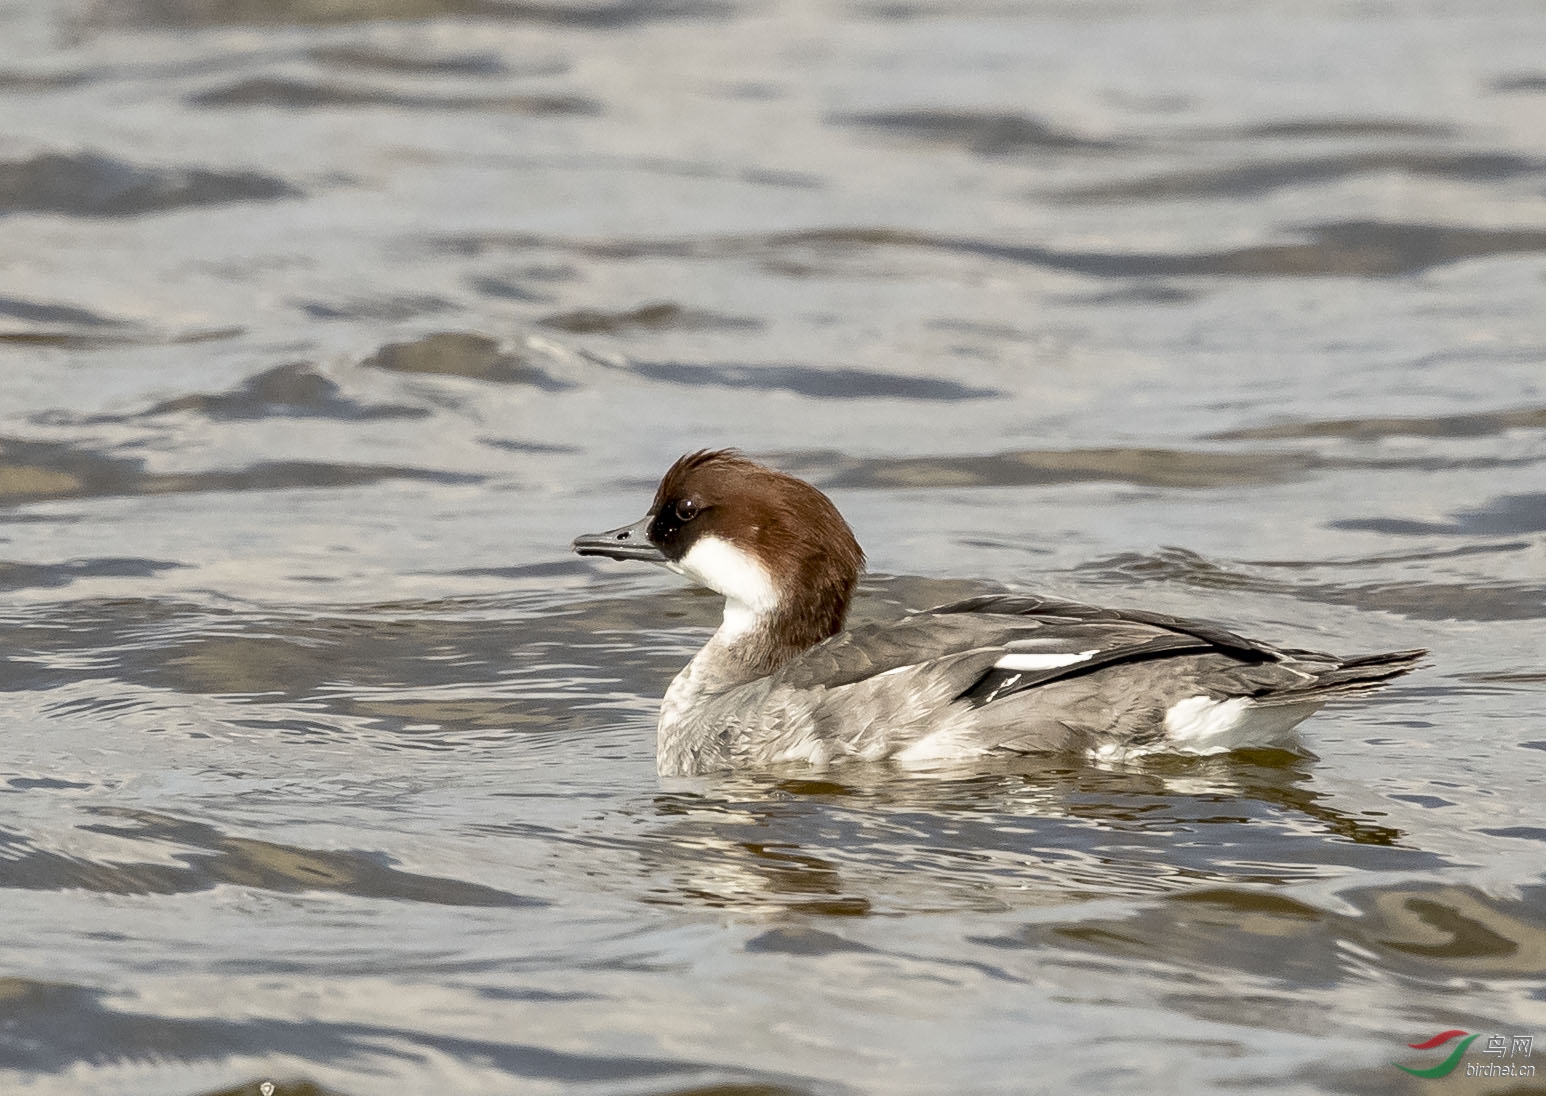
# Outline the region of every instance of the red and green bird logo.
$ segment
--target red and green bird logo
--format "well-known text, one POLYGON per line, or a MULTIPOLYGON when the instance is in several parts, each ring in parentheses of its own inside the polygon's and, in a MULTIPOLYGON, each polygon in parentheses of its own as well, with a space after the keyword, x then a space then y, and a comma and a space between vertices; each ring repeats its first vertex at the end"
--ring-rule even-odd
POLYGON ((1440 1033, 1425 1041, 1408 1044, 1413 1050, 1429 1050, 1443 1045, 1453 1039, 1460 1038, 1460 1042, 1445 1060, 1437 1065, 1426 1069, 1417 1069, 1394 1063, 1401 1070, 1419 1078, 1435 1079, 1447 1076, 1456 1069, 1469 1046, 1480 1034, 1471 1034, 1459 1029, 1452 1029, 1440 1033))

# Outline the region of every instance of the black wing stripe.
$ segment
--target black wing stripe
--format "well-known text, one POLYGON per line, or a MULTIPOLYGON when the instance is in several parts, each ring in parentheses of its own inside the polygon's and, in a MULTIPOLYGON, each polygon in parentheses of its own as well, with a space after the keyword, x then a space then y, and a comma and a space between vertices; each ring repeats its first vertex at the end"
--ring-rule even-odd
POLYGON ((1031 671, 992 667, 957 697, 978 707, 1028 689, 1054 682, 1084 675, 1113 665, 1137 662, 1191 652, 1217 650, 1217 646, 1195 636, 1171 633, 1161 635, 1145 643, 1120 647, 1096 655, 1087 660, 1060 667, 1031 671))

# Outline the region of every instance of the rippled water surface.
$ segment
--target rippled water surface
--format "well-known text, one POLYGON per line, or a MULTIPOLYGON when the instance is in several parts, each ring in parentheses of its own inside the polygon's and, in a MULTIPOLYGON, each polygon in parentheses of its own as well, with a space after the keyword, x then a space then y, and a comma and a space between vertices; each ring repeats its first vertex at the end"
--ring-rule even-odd
POLYGON ((1479 1065, 1546 1068, 1546 20, 1537 2, 1291 3, 362 0, 0 0, 0 960, 0 1089, 36 1093, 472 1093, 1529 1092, 1539 1077, 1476 1078, 1479 1065), (716 620, 715 601, 664 573, 570 556, 571 537, 638 517, 660 470, 682 450, 730 443, 822 484, 848 514, 871 558, 856 615, 867 620, 1004 585, 1220 619, 1274 641, 1350 652, 1429 646, 1431 664, 1364 703, 1328 709, 1305 726, 1305 750, 1101 769, 1046 762, 919 776, 863 767, 661 783, 652 765, 655 698, 716 620), (1452 1049, 1407 1049, 1450 1028, 1482 1035, 1447 1080, 1416 1079, 1452 1049), (1533 1055, 1484 1053, 1492 1035, 1537 1039, 1533 1055))

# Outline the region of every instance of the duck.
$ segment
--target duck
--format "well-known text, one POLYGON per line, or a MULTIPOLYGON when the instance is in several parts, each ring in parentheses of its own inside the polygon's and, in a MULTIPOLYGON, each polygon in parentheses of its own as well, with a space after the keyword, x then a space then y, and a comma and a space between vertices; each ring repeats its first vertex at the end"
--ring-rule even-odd
POLYGON ((852 530, 830 499, 815 486, 728 449, 701 449, 676 459, 661 479, 646 515, 631 524, 574 539, 572 549, 581 556, 656 563, 720 595, 725 600, 720 626, 667 688, 658 711, 656 757, 660 776, 688 776, 786 766, 819 769, 850 762, 887 762, 905 766, 960 765, 1025 755, 1068 754, 1111 763, 1158 753, 1208 755, 1249 748, 1295 748, 1297 725, 1328 702, 1365 693, 1411 671, 1428 652, 1416 649, 1344 657, 1248 639, 1218 624, 1141 609, 1101 607, 1058 598, 1004 592, 971 597, 888 621, 844 628, 866 558, 852 530))

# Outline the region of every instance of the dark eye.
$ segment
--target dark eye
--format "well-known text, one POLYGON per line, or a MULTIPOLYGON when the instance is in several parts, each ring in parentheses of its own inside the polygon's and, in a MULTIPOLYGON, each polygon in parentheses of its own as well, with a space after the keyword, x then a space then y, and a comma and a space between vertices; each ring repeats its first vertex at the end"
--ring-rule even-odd
POLYGON ((689 522, 699 514, 700 510, 698 503, 691 499, 680 499, 675 505, 675 516, 683 523, 689 522))

